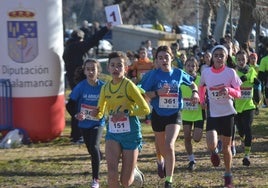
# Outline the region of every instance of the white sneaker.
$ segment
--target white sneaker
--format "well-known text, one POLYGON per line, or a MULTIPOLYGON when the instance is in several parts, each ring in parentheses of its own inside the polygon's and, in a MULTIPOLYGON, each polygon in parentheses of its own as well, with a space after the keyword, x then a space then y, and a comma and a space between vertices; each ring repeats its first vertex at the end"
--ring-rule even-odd
POLYGON ((143 187, 144 181, 144 174, 137 168, 139 167, 135 167, 134 172, 134 180, 132 185, 136 187, 143 187))
POLYGON ((99 181, 97 179, 93 179, 92 183, 91 184, 91 188, 99 188, 100 186, 99 185, 99 181))

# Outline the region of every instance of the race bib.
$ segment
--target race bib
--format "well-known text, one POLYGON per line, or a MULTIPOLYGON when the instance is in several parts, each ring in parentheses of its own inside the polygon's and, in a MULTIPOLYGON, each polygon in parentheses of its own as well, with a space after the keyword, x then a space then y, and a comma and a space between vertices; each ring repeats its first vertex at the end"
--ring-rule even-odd
POLYGON ((81 104, 81 110, 80 111, 84 113, 86 118, 84 118, 88 120, 99 121, 99 119, 97 119, 97 118, 90 115, 91 111, 95 109, 97 107, 88 105, 85 104, 81 104))
POLYGON ((192 103, 190 98, 184 98, 183 101, 183 109, 186 110, 198 110, 198 103, 192 104, 194 103, 192 103))
POLYGON ((179 107, 178 94, 176 93, 177 94, 172 94, 160 95, 159 98, 159 108, 165 108, 174 109, 179 107))
POLYGON ((208 90, 209 94, 210 97, 215 100, 220 100, 228 98, 226 97, 228 96, 224 94, 220 94, 220 90, 221 90, 225 87, 223 86, 219 87, 212 87, 208 90))
POLYGON ((241 90, 241 98, 246 99, 251 99, 253 97, 252 88, 250 87, 242 87, 241 90))
POLYGON ((130 126, 130 124, 129 117, 126 117, 120 120, 121 121, 113 122, 112 120, 112 116, 109 116, 109 132, 112 133, 124 133, 129 132, 131 131, 130 126))

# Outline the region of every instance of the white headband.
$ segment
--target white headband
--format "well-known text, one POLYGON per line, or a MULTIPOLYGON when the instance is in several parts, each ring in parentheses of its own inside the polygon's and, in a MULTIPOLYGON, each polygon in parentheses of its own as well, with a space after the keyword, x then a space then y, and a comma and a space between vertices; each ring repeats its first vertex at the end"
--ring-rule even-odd
POLYGON ((226 47, 222 45, 217 45, 213 47, 211 51, 212 55, 213 54, 215 50, 220 49, 224 50, 226 54, 227 55, 228 55, 228 51, 226 47))

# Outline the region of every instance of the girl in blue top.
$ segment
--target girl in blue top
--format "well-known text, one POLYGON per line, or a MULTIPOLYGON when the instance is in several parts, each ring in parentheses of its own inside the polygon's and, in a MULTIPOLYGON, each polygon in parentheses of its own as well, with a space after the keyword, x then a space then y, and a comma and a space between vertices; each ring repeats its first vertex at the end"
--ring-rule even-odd
POLYGON ((188 74, 181 69, 173 68, 171 64, 173 57, 170 47, 166 46, 159 46, 156 52, 156 60, 158 64, 159 68, 151 71, 149 75, 143 80, 141 84, 142 88, 146 91, 146 95, 151 98, 152 112, 152 128, 154 132, 156 141, 156 145, 159 149, 160 154, 163 156, 164 160, 162 164, 166 174, 165 185, 166 188, 172 187, 172 180, 175 164, 175 142, 179 133, 181 123, 180 111, 183 105, 182 100, 180 88, 181 84, 191 87, 192 91, 191 102, 195 104, 195 103, 199 102, 199 97, 196 84, 193 82, 193 78, 188 74))
POLYGON ((99 188, 99 171, 101 156, 99 146, 102 135, 104 123, 105 122, 104 118, 98 119, 90 114, 96 108, 100 94, 101 88, 104 84, 104 82, 98 79, 98 76, 101 71, 101 65, 97 60, 93 59, 89 59, 84 62, 82 67, 85 75, 86 79, 82 81, 77 85, 74 88, 69 96, 70 98, 66 107, 69 113, 77 118, 79 122, 78 124, 88 151, 91 156, 92 174, 93 181, 91 187, 94 188, 99 188))

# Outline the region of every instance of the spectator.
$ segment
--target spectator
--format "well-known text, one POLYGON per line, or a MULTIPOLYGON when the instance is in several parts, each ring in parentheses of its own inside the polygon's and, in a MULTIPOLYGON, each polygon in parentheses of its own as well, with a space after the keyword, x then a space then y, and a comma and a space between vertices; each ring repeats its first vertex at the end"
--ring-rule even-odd
POLYGON ((84 40, 88 40, 86 39, 90 38, 91 34, 91 30, 89 26, 89 24, 87 20, 85 20, 82 22, 82 26, 80 27, 80 31, 81 29, 84 33, 84 40))
POLYGON ((153 24, 153 29, 160 31, 165 31, 165 29, 163 25, 157 20, 159 19, 156 19, 154 25, 153 24))
MULTIPOLYGON (((93 36, 101 30, 101 28, 99 22, 95 21, 94 20, 91 30, 91 36, 93 36)), ((99 52, 99 41, 95 47, 94 46, 95 52, 95 54, 98 58, 99 52)))
POLYGON ((174 58, 172 62, 172 65, 175 67, 182 69, 184 69, 184 63, 180 57, 181 53, 180 55, 179 48, 179 43, 175 42, 177 43, 172 43, 171 46, 171 48, 174 58))
POLYGON ((174 22, 172 26, 172 33, 181 34, 182 32, 182 30, 180 28, 178 23, 176 22, 174 22))
POLYGON ((146 40, 144 46, 147 50, 147 55, 150 60, 153 61, 153 54, 152 49, 153 49, 151 40, 146 40))

